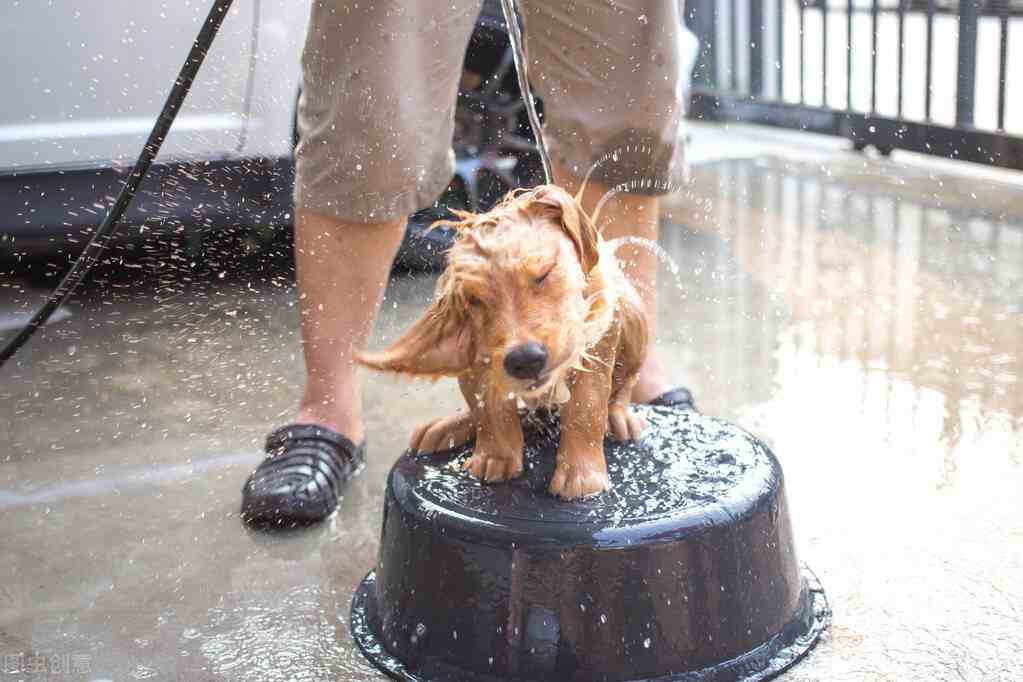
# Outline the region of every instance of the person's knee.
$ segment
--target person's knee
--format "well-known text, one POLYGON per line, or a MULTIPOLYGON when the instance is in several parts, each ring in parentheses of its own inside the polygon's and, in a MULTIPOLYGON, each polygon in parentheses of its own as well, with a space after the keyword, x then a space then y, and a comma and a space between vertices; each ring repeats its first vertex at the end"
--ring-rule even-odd
POLYGON ((454 171, 454 158, 449 145, 402 143, 395 138, 393 131, 379 132, 379 124, 359 128, 364 134, 360 145, 348 144, 338 140, 304 144, 298 149, 294 195, 296 207, 351 223, 378 224, 405 218, 411 213, 432 203, 450 181, 454 171))
POLYGON ((548 128, 552 154, 580 178, 592 171, 591 179, 609 186, 625 185, 630 192, 655 195, 665 194, 682 183, 686 175, 681 136, 684 111, 682 96, 683 75, 675 59, 662 64, 655 60, 637 69, 635 82, 614 101, 599 103, 591 100, 601 92, 595 88, 583 88, 585 96, 574 102, 554 102, 549 109, 548 128))
POLYGON ((676 123, 655 127, 627 127, 605 142, 602 153, 594 163, 599 163, 593 174, 593 179, 609 187, 621 187, 632 193, 651 195, 658 195, 670 192, 680 183, 684 173, 684 161, 680 144, 680 126, 676 123))
POLYGON ((676 190, 685 180, 687 173, 681 137, 681 121, 639 121, 631 120, 613 128, 592 133, 553 133, 552 146, 559 164, 578 179, 589 176, 590 182, 622 189, 631 193, 657 196, 676 190))
POLYGON ((455 105, 466 43, 472 32, 479 9, 478 0, 450 0, 444 3, 349 2, 340 0, 318 0, 314 3, 303 58, 303 87, 298 109, 295 198, 298 206, 355 223, 378 223, 405 217, 409 213, 432 203, 449 182, 455 169, 451 148, 455 105))
POLYGON ((532 16, 542 28, 535 35, 543 77, 540 81, 545 100, 552 155, 582 177, 592 170, 592 178, 611 186, 627 184, 633 192, 662 194, 685 177, 680 138, 685 74, 679 40, 682 29, 678 3, 670 0, 644 0, 612 8, 597 0, 582 0, 579 15, 564 16, 547 11, 542 3, 532 9, 532 16))

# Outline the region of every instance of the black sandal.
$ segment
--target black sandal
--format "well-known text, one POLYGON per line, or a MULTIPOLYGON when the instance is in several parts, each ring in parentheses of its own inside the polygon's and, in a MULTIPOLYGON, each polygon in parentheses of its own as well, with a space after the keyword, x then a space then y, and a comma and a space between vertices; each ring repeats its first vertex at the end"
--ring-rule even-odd
POLYGON ((696 409, 691 392, 686 388, 682 387, 677 387, 669 390, 650 401, 647 404, 654 406, 672 407, 684 410, 689 410, 696 411, 696 409))
POLYGON ((365 456, 365 443, 358 446, 341 434, 322 426, 306 424, 293 424, 278 428, 267 436, 265 449, 269 456, 262 461, 245 483, 242 493, 241 515, 244 521, 251 524, 299 525, 317 522, 326 518, 338 507, 346 482, 361 470, 365 456))

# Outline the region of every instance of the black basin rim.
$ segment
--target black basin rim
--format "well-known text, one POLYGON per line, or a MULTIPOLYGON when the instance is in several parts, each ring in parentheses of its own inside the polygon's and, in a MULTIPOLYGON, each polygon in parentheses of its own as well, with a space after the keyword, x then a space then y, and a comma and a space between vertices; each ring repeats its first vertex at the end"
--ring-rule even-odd
MULTIPOLYGON (((800 598, 800 604, 792 620, 771 638, 754 649, 735 658, 700 670, 666 674, 655 678, 638 678, 627 682, 764 682, 778 676, 803 659, 818 643, 823 632, 829 627, 832 614, 824 591, 814 572, 804 565, 802 571, 805 585, 800 598)), ((372 628, 369 614, 374 597, 375 571, 370 571, 360 583, 353 597, 350 614, 350 630, 353 638, 365 657, 377 668, 389 677, 400 682, 464 682, 468 680, 491 682, 507 679, 468 671, 456 671, 450 676, 425 677, 407 668, 403 662, 389 652, 372 628)))
MULTIPOLYGON (((501 545, 532 546, 548 544, 563 546, 588 545, 600 548, 635 546, 637 531, 642 538, 658 538, 649 543, 681 541, 693 534, 740 523, 757 513, 767 501, 766 496, 747 495, 743 500, 734 492, 725 501, 695 509, 687 508, 651 517, 623 518, 623 527, 610 527, 602 520, 588 522, 514 518, 505 523, 498 517, 477 513, 462 506, 455 510, 412 488, 399 474, 397 465, 388 475, 387 494, 393 494, 396 512, 413 516, 430 517, 435 514, 442 519, 447 532, 484 545, 501 545), (686 524, 689 519, 699 520, 699 524, 686 524)), ((753 441, 764 462, 756 467, 759 483, 765 488, 775 490, 784 487, 784 474, 775 454, 768 446, 743 430, 753 441)), ((446 457, 454 458, 466 447, 450 451, 446 457)), ((409 461, 409 453, 405 452, 397 462, 409 461)))
MULTIPOLYGON (((690 511, 640 520, 625 519, 632 524, 617 528, 608 528, 603 522, 585 523, 570 523, 539 520, 528 521, 519 519, 506 523, 486 517, 466 514, 460 517, 435 502, 404 488, 404 484, 388 484, 388 490, 396 490, 394 504, 396 512, 414 518, 436 516, 443 519, 445 531, 449 537, 455 537, 485 546, 506 546, 529 547, 547 545, 569 548, 579 546, 607 549, 678 542, 714 529, 732 527, 752 517, 771 501, 767 497, 751 501, 739 510, 728 509, 722 504, 702 508, 699 513, 700 525, 687 524, 685 520, 698 516, 690 511)), ((768 487, 775 489, 782 485, 782 478, 776 478, 768 482, 768 487)))

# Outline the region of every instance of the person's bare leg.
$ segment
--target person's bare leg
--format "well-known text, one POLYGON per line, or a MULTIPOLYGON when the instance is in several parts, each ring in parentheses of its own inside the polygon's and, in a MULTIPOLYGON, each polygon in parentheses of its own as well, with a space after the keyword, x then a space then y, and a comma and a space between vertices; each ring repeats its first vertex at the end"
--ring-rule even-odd
MULTIPOLYGON (((606 239, 633 236, 656 241, 658 235, 659 207, 658 197, 620 193, 604 204, 599 217, 599 224, 606 239)), ((625 273, 634 284, 643 301, 651 327, 651 339, 656 339, 657 321, 657 256, 650 250, 634 245, 624 245, 617 251, 625 273)), ((640 403, 648 402, 676 386, 670 380, 656 350, 652 347, 641 369, 637 383, 633 390, 633 402, 640 403)), ((591 180, 585 189, 582 200, 583 207, 591 212, 598 201, 611 188, 591 180)), ((555 168, 555 176, 560 185, 574 193, 578 190, 580 180, 562 168, 555 168)))
POLYGON ((300 299, 301 330, 307 378, 296 421, 326 426, 345 435, 355 443, 360 443, 364 437, 360 386, 356 374, 353 351, 363 347, 371 331, 385 288, 394 256, 404 233, 405 220, 377 224, 347 223, 328 216, 301 210, 296 215, 295 252, 300 299))

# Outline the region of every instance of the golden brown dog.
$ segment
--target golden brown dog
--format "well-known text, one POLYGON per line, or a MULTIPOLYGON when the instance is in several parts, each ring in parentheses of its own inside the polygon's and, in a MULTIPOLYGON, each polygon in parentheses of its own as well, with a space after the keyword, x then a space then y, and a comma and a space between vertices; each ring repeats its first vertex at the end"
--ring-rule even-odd
POLYGON ((359 362, 374 369, 426 377, 457 376, 468 410, 421 425, 412 436, 411 447, 423 453, 462 444, 475 435, 474 451, 465 466, 475 477, 490 482, 512 479, 522 473, 523 436, 517 409, 522 402, 528 407, 558 406, 562 426, 556 466, 549 488, 555 494, 570 499, 597 493, 610 487, 602 445, 606 433, 621 441, 639 438, 645 423, 628 409, 632 388, 646 353, 648 334, 646 318, 635 290, 620 270, 611 244, 605 242, 577 199, 558 186, 544 185, 528 191, 513 191, 496 207, 485 214, 458 213, 459 222, 444 222, 458 230, 432 304, 425 315, 385 352, 359 354, 359 362))

